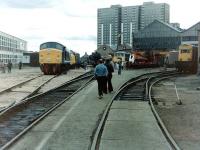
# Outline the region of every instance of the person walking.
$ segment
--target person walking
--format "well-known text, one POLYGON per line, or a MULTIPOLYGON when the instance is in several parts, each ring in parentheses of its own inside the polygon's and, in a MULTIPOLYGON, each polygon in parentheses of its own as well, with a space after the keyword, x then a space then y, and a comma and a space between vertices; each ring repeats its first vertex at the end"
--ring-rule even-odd
POLYGON ((19 65, 19 70, 23 69, 22 68, 22 62, 20 60, 19 65))
POLYGON ((6 66, 4 62, 2 65, 2 73, 6 73, 6 66))
POLYGON ((118 75, 121 75, 122 66, 122 62, 120 61, 119 60, 118 69, 118 75))
POLYGON ((107 79, 106 92, 108 87, 109 94, 110 93, 113 91, 112 80, 111 82, 112 78, 112 74, 114 71, 114 69, 112 65, 110 60, 108 59, 107 58, 105 65, 106 66, 108 71, 107 79))
POLYGON ((107 77, 108 71, 106 67, 103 63, 103 60, 101 59, 97 61, 98 65, 96 66, 94 71, 95 75, 98 85, 98 91, 99 99, 103 98, 103 93, 105 85, 105 82, 107 77))
POLYGON ((11 73, 12 65, 11 61, 9 61, 7 65, 8 69, 8 73, 11 73))

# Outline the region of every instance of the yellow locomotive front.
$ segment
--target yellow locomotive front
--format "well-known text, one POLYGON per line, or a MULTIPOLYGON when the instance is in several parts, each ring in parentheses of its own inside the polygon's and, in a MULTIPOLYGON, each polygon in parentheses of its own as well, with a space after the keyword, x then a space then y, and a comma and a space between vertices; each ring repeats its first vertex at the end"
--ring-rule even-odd
POLYGON ((179 72, 192 73, 196 73, 197 71, 197 64, 198 52, 198 48, 195 46, 187 44, 183 44, 179 46, 179 53, 178 60, 179 61, 175 62, 176 68, 179 72))
POLYGON ((63 70, 64 69, 68 67, 65 67, 70 65, 70 63, 69 52, 67 52, 65 46, 62 45, 62 44, 55 42, 47 42, 40 45, 39 58, 40 67, 42 71, 45 74, 58 74, 62 72, 63 70))
POLYGON ((46 48, 48 49, 44 49, 40 50, 39 55, 39 63, 42 64, 61 64, 62 60, 62 52, 63 51, 52 48, 46 48))
POLYGON ((71 52, 70 55, 70 65, 75 65, 76 63, 76 59, 75 54, 71 52))
POLYGON ((184 44, 182 45, 180 45, 179 48, 179 53, 178 60, 181 61, 192 61, 192 52, 193 48, 192 45, 188 45, 184 44))

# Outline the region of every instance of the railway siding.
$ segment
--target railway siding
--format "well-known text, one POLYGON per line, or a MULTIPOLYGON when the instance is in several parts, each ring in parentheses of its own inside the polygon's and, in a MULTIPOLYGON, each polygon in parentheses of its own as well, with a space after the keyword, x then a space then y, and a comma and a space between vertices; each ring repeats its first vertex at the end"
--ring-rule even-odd
POLYGON ((158 102, 159 102, 156 108, 159 113, 159 114, 168 130, 181 149, 195 150, 199 150, 200 145, 199 140, 200 142, 200 126, 199 128, 200 121, 199 117, 200 111, 200 92, 198 89, 200 81, 199 76, 194 75, 183 77, 182 77, 165 82, 159 83, 159 87, 154 87, 154 92, 155 98, 158 102), (182 105, 178 105, 178 101, 177 97, 175 93, 174 84, 176 84, 177 90, 177 91, 182 102, 182 105), (164 91, 166 92, 162 92, 162 96, 159 91, 164 91), (161 98, 157 100, 157 97, 161 98))
POLYGON ((0 93, 0 110, 2 110, 16 103, 17 103, 31 95, 35 93, 32 92, 37 92, 39 89, 38 93, 42 93, 47 91, 60 85, 76 77, 85 72, 83 69, 75 70, 71 70, 66 74, 55 77, 54 75, 41 75, 41 71, 37 68, 24 68, 23 70, 19 70, 15 69, 14 70, 11 74, 0 74, 0 76, 4 77, 4 78, 0 80, 0 89, 3 89, 0 93), (41 84, 42 86, 44 83, 45 85, 40 88, 41 84), (26 83, 25 84, 26 81, 30 81, 26 83), (47 82, 50 81, 52 82, 47 82))
POLYGON ((41 75, 41 70, 40 72, 39 68, 26 67, 21 70, 17 69, 12 69, 12 72, 10 73, 0 73, 0 92, 5 90, 26 80, 28 80, 34 77, 36 77, 40 75, 41 75))
MULTIPOLYGON (((62 105, 56 110, 51 113, 50 115, 37 125, 25 135, 19 141, 13 145, 10 149, 54 149, 58 149, 62 150, 71 149, 87 150, 90 146, 92 137, 101 116, 105 108, 112 98, 113 94, 104 95, 104 98, 100 100, 97 97, 97 85, 96 81, 95 81, 75 95, 68 101, 62 105)), ((121 76, 119 76, 115 73, 113 76, 113 85, 115 90, 124 82, 133 77, 144 73, 144 71, 140 71, 129 71, 123 72, 121 76)))
POLYGON ((133 148, 138 150, 143 149, 153 150, 156 149, 163 150, 167 150, 171 149, 168 143, 162 133, 159 127, 149 106, 148 102, 128 101, 114 101, 108 116, 104 129, 101 139, 100 148, 100 150, 107 150, 105 149, 114 150, 132 150, 133 148))

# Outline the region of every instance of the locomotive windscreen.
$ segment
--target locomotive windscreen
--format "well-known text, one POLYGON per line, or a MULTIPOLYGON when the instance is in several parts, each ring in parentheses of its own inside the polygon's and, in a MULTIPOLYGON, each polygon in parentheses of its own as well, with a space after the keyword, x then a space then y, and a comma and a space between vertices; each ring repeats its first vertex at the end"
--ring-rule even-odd
POLYGON ((40 51, 42 49, 53 48, 61 50, 64 50, 65 48, 63 45, 56 42, 46 42, 48 43, 44 43, 40 45, 40 51))

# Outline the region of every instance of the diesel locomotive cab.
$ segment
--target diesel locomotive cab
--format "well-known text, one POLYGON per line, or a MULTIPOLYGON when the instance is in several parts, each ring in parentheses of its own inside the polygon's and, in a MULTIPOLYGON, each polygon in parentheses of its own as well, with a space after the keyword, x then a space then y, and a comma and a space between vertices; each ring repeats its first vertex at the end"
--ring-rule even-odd
POLYGON ((63 71, 69 69, 70 63, 70 56, 68 51, 67 51, 65 46, 59 43, 55 42, 47 42, 40 45, 39 57, 39 61, 41 70, 44 74, 59 74, 63 71))

